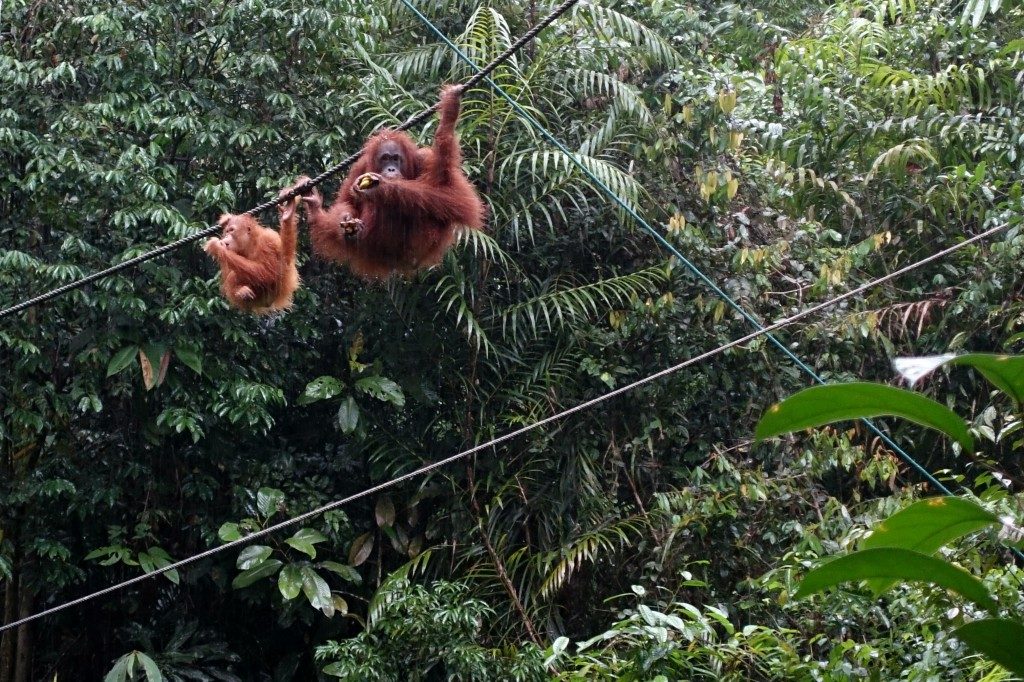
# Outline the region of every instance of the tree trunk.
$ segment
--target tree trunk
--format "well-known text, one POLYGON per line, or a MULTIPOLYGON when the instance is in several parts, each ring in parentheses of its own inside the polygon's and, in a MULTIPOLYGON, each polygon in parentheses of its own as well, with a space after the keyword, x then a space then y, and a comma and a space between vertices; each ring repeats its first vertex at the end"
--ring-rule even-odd
MULTIPOLYGON (((31 624, 24 624, 17 629, 17 639, 15 664, 14 682, 32 682, 31 670, 32 656, 31 624)), ((32 615, 34 606, 34 596, 28 588, 22 582, 20 593, 18 615, 19 619, 32 615)))
MULTIPOLYGON (((0 682, 12 682, 14 670, 16 632, 9 630, 4 632, 0 641, 0 682)), ((13 622, 16 618, 17 612, 17 572, 12 577, 6 584, 4 594, 3 623, 13 622)))

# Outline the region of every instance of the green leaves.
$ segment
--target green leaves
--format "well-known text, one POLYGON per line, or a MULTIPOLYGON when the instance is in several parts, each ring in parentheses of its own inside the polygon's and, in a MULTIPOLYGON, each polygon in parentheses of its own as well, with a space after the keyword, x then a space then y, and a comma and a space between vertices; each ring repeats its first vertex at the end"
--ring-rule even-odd
POLYGON ((799 599, 845 582, 861 580, 873 580, 887 581, 898 580, 930 582, 955 592, 993 613, 997 610, 997 605, 984 585, 969 573, 943 560, 910 550, 895 548, 877 548, 864 550, 834 559, 810 571, 804 578, 794 596, 799 599))
POLYGON ((350 434, 357 428, 359 421, 359 409, 353 397, 348 395, 342 402, 337 415, 337 422, 340 429, 344 434, 350 434))
POLYGON ((369 376, 358 380, 355 384, 356 389, 382 401, 390 402, 397 407, 403 407, 405 404, 405 398, 401 389, 398 384, 391 380, 380 376, 369 376))
POLYGON ((296 402, 300 405, 306 405, 318 401, 332 398, 340 394, 344 389, 344 385, 342 381, 336 378, 329 376, 320 376, 307 384, 302 394, 296 402))
POLYGON ((109 377, 122 371, 131 363, 139 349, 137 346, 127 346, 116 353, 109 362, 107 369, 106 376, 109 377))
POLYGON ((285 600, 290 600, 298 596, 302 588, 302 574, 300 568, 297 564, 291 564, 284 567, 279 576, 278 585, 280 593, 285 600))
POLYGON ((971 622, 962 626, 955 631, 954 635, 974 650, 983 654, 1015 674, 1024 676, 1024 626, 1019 621, 1003 618, 997 619, 993 618, 971 622))
POLYGON ((949 364, 973 367, 977 370, 991 383, 997 388, 1009 396, 1019 405, 1024 404, 1024 356, 975 353, 957 356, 949 364))
POLYGON ((302 582, 302 590, 313 607, 319 609, 328 617, 333 616, 335 609, 330 588, 326 581, 309 566, 302 566, 300 570, 302 582))
POLYGON ((280 560, 274 559, 268 559, 240 573, 232 582, 232 588, 237 590, 247 587, 258 581, 276 574, 283 564, 280 560))
POLYGON ((133 651, 119 658, 104 678, 104 682, 133 682, 138 679, 135 674, 137 668, 141 668, 145 675, 146 682, 162 682, 166 679, 161 673, 155 661, 144 653, 137 651, 133 651))
POLYGON ((236 561, 236 567, 244 571, 259 565, 268 559, 272 555, 272 550, 269 546, 261 545, 252 545, 243 549, 240 553, 236 561))
POLYGON ((972 367, 995 387, 1010 397, 1019 405, 1024 404, 1024 356, 1014 355, 979 353, 960 355, 953 354, 934 356, 897 358, 894 362, 896 369, 912 383, 944 365, 956 365, 972 367))
POLYGON ((973 439, 962 419, 955 413, 936 401, 906 390, 867 382, 843 383, 808 388, 769 408, 756 426, 755 437, 758 441, 771 437, 844 420, 882 416, 899 416, 924 426, 940 431, 961 444, 970 453, 974 447, 973 439))
POLYGON ((942 546, 956 539, 990 525, 1000 525, 999 518, 973 502, 956 497, 935 497, 916 502, 894 514, 874 527, 871 534, 862 543, 861 548, 898 547, 929 554, 934 553, 942 546))
POLYGON ((277 489, 265 487, 258 489, 256 500, 258 512, 266 518, 270 518, 280 509, 284 507, 285 500, 285 496, 283 492, 277 489))
POLYGON ((291 547, 308 555, 313 560, 316 556, 316 552, 314 545, 318 543, 325 542, 327 538, 317 531, 313 529, 303 528, 285 541, 291 547))

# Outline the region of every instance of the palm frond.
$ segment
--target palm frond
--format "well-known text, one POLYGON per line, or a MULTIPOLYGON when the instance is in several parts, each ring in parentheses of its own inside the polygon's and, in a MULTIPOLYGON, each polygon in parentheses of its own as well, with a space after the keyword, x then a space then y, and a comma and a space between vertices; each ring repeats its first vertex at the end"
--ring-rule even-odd
POLYGON ((528 300, 512 306, 499 314, 503 335, 517 337, 524 325, 534 337, 545 331, 550 332, 564 325, 571 325, 610 310, 619 305, 625 305, 632 300, 640 299, 654 293, 667 279, 664 267, 654 266, 643 270, 582 285, 549 291, 528 300))
POLYGON ((578 4, 574 11, 574 18, 589 26, 603 39, 607 40, 614 37, 625 39, 631 45, 632 49, 649 57, 655 63, 666 67, 674 66, 683 62, 681 55, 659 34, 635 20, 615 10, 603 6, 593 1, 578 4))

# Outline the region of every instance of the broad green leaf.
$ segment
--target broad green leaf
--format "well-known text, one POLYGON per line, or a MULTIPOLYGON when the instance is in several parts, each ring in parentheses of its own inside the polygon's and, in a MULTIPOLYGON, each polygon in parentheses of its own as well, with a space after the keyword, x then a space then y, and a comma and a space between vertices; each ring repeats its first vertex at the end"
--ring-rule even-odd
POLYGON ((361 584, 362 578, 360 574, 351 566, 346 565, 331 561, 324 561, 317 564, 322 568, 330 571, 338 575, 348 582, 355 584, 361 584))
POLYGON ((135 652, 136 659, 141 665, 146 674, 147 682, 161 682, 165 679, 154 660, 142 652, 135 652))
POLYGON ((990 525, 1001 523, 998 517, 971 501, 955 497, 936 497, 918 501, 875 525, 870 536, 861 543, 861 549, 888 547, 908 549, 930 555, 953 540, 990 525))
POLYGON ((355 384, 356 388, 380 400, 390 402, 397 407, 402 407, 405 403, 405 399, 404 394, 396 382, 380 376, 373 376, 360 379, 355 384))
POLYGON ((104 678, 104 682, 123 682, 129 679, 129 664, 134 669, 134 652, 124 655, 117 660, 114 665, 104 678))
POLYGON ((230 542, 241 538, 242 536, 239 530, 238 524, 233 522, 226 522, 218 529, 218 537, 224 542, 230 542))
POLYGON ((986 619, 965 624, 952 633, 970 647, 1017 675, 1024 675, 1024 626, 1018 620, 1004 619, 986 619))
POLYGON ((279 575, 278 587, 280 592, 285 600, 291 600, 298 596, 302 588, 303 578, 299 566, 294 564, 290 564, 285 566, 279 575))
MULTIPOLYGON (((323 667, 322 672, 326 675, 337 677, 341 677, 348 674, 348 666, 351 665, 347 662, 335 662, 323 667)), ((111 682, 109 679, 104 682, 111 682)))
POLYGON ((1024 356, 975 353, 958 356, 948 364, 969 366, 975 368, 995 387, 1010 397, 1019 405, 1024 404, 1024 356))
POLYGON ((247 570, 256 567, 270 557, 272 553, 272 547, 261 545, 252 545, 244 548, 240 553, 236 561, 236 567, 241 570, 247 570))
POLYGON ((282 562, 276 559, 270 559, 258 565, 239 574, 232 582, 232 589, 242 589, 264 578, 272 576, 280 569, 282 562))
POLYGON ((266 487, 260 488, 257 492, 257 510, 265 517, 271 517, 284 505, 285 495, 281 490, 266 487))
POLYGON ((968 451, 973 451, 973 440, 963 420, 947 407, 922 395, 902 389, 868 382, 855 382, 811 387, 801 391, 769 408, 762 417, 755 430, 756 441, 792 432, 825 425, 836 421, 883 416, 898 416, 944 433, 958 442, 968 451))
POLYGON ((810 571, 804 578, 793 597, 799 599, 845 582, 865 580, 889 580, 922 581, 941 586, 957 593, 993 613, 997 610, 997 605, 984 585, 969 573, 944 560, 906 549, 884 547, 858 551, 827 562, 810 571))
MULTIPOLYGON (((173 563, 173 560, 167 552, 159 547, 149 547, 148 554, 156 569, 161 569, 173 563)), ((180 576, 177 569, 172 569, 161 574, 174 584, 179 584, 180 576)))
POLYGON ((202 360, 200 355, 195 350, 185 347, 178 346, 174 349, 176 355, 181 362, 198 374, 202 375, 202 360))
POLYGON ((395 517, 395 510, 394 505, 389 496, 385 494, 379 497, 375 506, 375 519, 378 526, 383 527, 389 527, 394 525, 395 517))
POLYGON ((367 532, 360 536, 354 541, 349 553, 349 564, 353 566, 358 566, 365 562, 372 552, 374 544, 374 539, 371 532, 367 532))
POLYGON ((918 366, 918 371, 913 375, 908 375, 909 380, 917 380, 944 365, 957 365, 973 367, 996 388, 1009 396, 1019 405, 1024 403, 1024 356, 1015 355, 980 353, 971 353, 962 355, 951 354, 936 356, 899 358, 894 363, 902 373, 901 366, 918 366))
POLYGON ((139 350, 137 346, 129 346, 122 349, 117 353, 113 357, 108 365, 106 377, 109 377, 120 372, 130 365, 136 354, 139 350))
POLYGON ((351 395, 341 402, 337 416, 338 426, 343 434, 350 434, 355 430, 358 424, 360 414, 358 406, 351 395))
MULTIPOLYGON (((930 555, 949 542, 987 526, 1001 523, 997 517, 971 501, 955 497, 936 497, 916 502, 874 526, 872 533, 861 544, 861 548, 894 547, 908 549, 930 555)), ((886 591, 895 581, 883 580, 871 580, 868 584, 876 594, 886 591)))
POLYGON ((326 541, 327 538, 317 531, 309 528, 302 528, 291 537, 285 540, 286 544, 306 554, 313 560, 316 555, 315 544, 326 541))
POLYGON ((342 381, 336 378, 329 376, 320 376, 307 384, 303 393, 297 400, 298 405, 305 405, 318 401, 332 398, 340 394, 344 389, 344 385, 342 381))
POLYGON ((302 575, 302 588, 304 593, 312 606, 322 611, 326 616, 330 617, 334 615, 334 605, 329 585, 326 581, 309 566, 302 566, 300 570, 302 575))

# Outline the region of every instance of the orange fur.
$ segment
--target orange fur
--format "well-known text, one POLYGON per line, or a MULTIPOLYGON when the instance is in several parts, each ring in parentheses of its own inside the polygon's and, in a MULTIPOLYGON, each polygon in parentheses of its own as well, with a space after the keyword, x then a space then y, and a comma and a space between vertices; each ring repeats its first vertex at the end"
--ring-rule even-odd
POLYGON ((461 150, 455 138, 455 125, 459 115, 461 88, 448 86, 441 93, 440 121, 432 148, 418 148, 404 132, 384 130, 368 138, 359 161, 354 164, 339 190, 331 207, 325 210, 319 192, 314 189, 305 199, 313 249, 320 256, 346 264, 356 274, 366 279, 385 278, 395 274, 408 274, 438 264, 452 243, 458 228, 482 229, 486 210, 475 189, 461 169, 461 150), (388 175, 382 167, 385 153, 401 157, 401 173, 388 175), (360 188, 355 182, 367 173, 375 176, 367 189, 360 188))
POLYGON ((221 239, 209 239, 204 248, 221 266, 221 291, 230 304, 238 309, 256 314, 267 314, 290 307, 300 281, 295 261, 297 237, 297 198, 280 207, 280 233, 265 227, 249 215, 223 214, 218 222, 224 229, 221 239))

